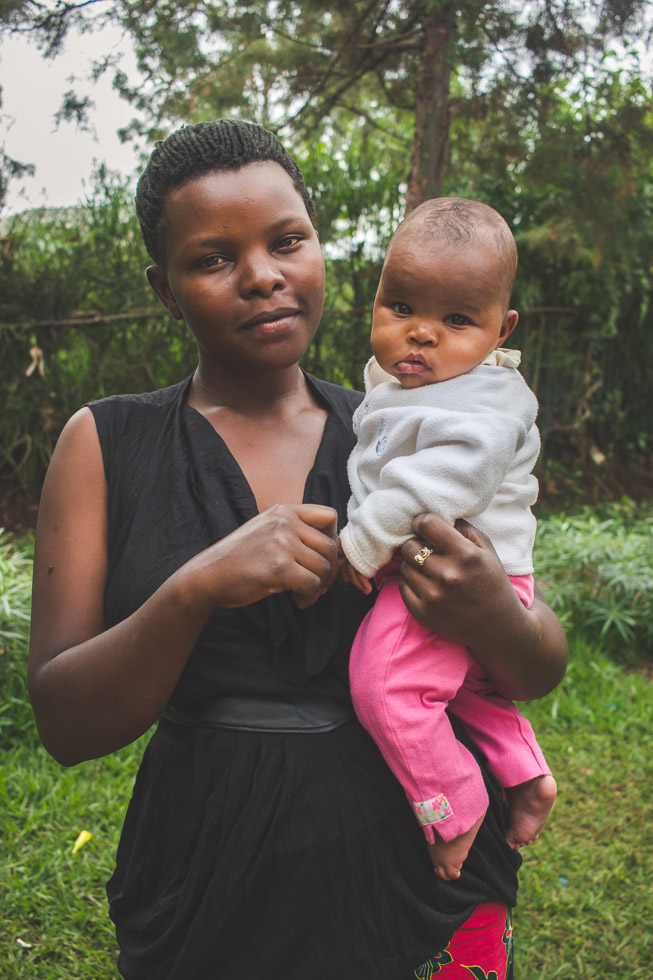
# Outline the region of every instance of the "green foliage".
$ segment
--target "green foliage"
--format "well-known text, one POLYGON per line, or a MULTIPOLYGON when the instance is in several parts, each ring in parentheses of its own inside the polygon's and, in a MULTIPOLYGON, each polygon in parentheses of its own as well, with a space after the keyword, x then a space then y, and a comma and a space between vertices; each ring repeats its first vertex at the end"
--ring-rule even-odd
POLYGON ((380 146, 376 130, 367 122, 341 120, 337 130, 308 146, 302 146, 298 157, 308 186, 312 191, 316 204, 318 228, 326 259, 326 282, 324 314, 316 340, 304 359, 303 365, 311 373, 353 388, 361 387, 362 367, 368 359, 372 308, 382 262, 384 247, 401 218, 403 207, 397 188, 403 168, 407 141, 395 140, 386 147, 382 166, 379 160, 380 146))
POLYGON ((0 528, 0 747, 22 736, 34 729, 32 712, 27 693, 26 674, 26 658, 31 600, 33 541, 30 534, 16 539, 0 528))
POLYGON ((602 650, 618 663, 629 665, 651 659, 653 648, 653 513, 649 507, 642 512, 627 501, 621 504, 607 505, 597 510, 586 509, 574 516, 555 515, 539 520, 534 559, 538 583, 548 601, 574 636, 583 639, 596 650, 602 650))
POLYGON ((653 251, 653 196, 652 191, 653 127, 652 102, 642 82, 606 68, 580 83, 577 78, 542 87, 526 110, 518 102, 510 119, 500 112, 456 123, 452 146, 452 175, 446 185, 447 192, 479 197, 499 210, 514 230, 521 256, 513 303, 520 312, 520 323, 511 341, 524 352, 523 371, 540 402, 544 456, 589 467, 594 446, 612 461, 651 453, 650 398, 646 365, 653 352, 653 325, 650 301, 653 279, 650 257, 653 251))
POLYGON ((148 261, 134 214, 129 186, 101 168, 85 206, 78 208, 27 212, 7 221, 0 270, 4 286, 0 300, 0 358, 4 368, 2 385, 5 409, 0 420, 0 471, 12 487, 38 491, 57 437, 66 419, 89 400, 118 392, 150 390, 176 382, 192 371, 196 347, 183 327, 174 322, 154 300, 144 274, 148 261))
MULTIPOLYGON (((539 398, 543 451, 539 474, 553 488, 552 466, 595 473, 619 473, 625 464, 650 469, 653 447, 647 367, 653 358, 652 288, 653 220, 653 103, 648 85, 638 76, 636 50, 627 44, 642 26, 639 0, 593 5, 539 2, 519 10, 508 3, 478 1, 457 9, 446 127, 450 155, 443 193, 480 198, 498 209, 514 228, 521 254, 514 302, 521 320, 513 342, 523 350, 523 372, 539 398), (608 42, 618 36, 625 42, 618 62, 608 42)), ((226 113, 273 125, 303 164, 308 185, 315 190, 322 238, 328 260, 325 312, 320 332, 304 363, 308 370, 340 383, 358 387, 369 352, 370 315, 384 246, 403 211, 416 126, 415 102, 423 18, 439 6, 415 1, 397 3, 291 2, 153 4, 145 2, 114 4, 108 16, 121 19, 134 37, 147 82, 132 91, 123 76, 117 82, 142 115, 135 128, 157 138, 176 124, 226 113)), ((119 315, 156 306, 140 271, 147 264, 125 186, 102 171, 85 207, 57 214, 33 212, 4 223, 1 241, 0 353, 7 378, 1 391, 9 408, 0 421, 0 471, 12 487, 36 493, 61 424, 83 402, 112 392, 150 389, 177 381, 192 369, 194 347, 187 334, 163 314, 81 324, 76 316, 119 315), (45 376, 24 374, 36 346, 44 354, 45 376), (25 326, 63 318, 66 325, 25 326)), ((61 30, 77 7, 63 5, 50 24, 45 4, 12 4, 9 22, 29 25, 31 16, 41 38, 61 30)))

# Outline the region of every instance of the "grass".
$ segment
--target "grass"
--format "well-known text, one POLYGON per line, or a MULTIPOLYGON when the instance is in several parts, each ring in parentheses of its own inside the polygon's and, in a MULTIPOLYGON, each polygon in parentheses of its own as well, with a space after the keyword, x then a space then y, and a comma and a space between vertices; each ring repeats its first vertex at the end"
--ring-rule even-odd
POLYGON ((524 852, 516 930, 518 980, 651 980, 653 957, 653 836, 651 830, 653 774, 650 740, 653 727, 653 685, 644 672, 627 672, 584 644, 574 644, 567 678, 549 698, 525 707, 559 784, 559 798, 541 840, 524 852))
MULTIPOLYGON (((653 684, 643 672, 627 672, 582 644, 574 649, 568 677, 551 696, 526 708, 558 780, 560 793, 552 818, 540 841, 525 851, 516 921, 517 980, 650 980, 653 957, 650 924, 653 920, 653 854, 650 819, 653 772, 649 743, 653 724, 653 684)), ((104 885, 111 872, 120 827, 142 749, 140 742, 111 757, 66 770, 51 761, 30 734, 5 751, 0 776, 0 818, 3 834, 2 864, 3 916, 0 922, 0 946, 5 952, 0 975, 5 980, 111 980, 116 979, 114 934, 106 913, 104 885), (73 844, 82 829, 92 833, 91 840, 72 855, 73 844)))
POLYGON ((73 769, 61 769, 37 744, 35 734, 5 753, 0 776, 0 807, 3 844, 0 871, 3 896, 3 916, 0 920, 0 947, 4 952, 0 974, 4 980, 105 980, 119 977, 115 966, 116 946, 106 907, 104 885, 112 870, 120 827, 142 749, 138 743, 106 759, 94 761, 73 769), (83 829, 93 836, 73 855, 74 843, 83 829))
MULTIPOLYGON (((603 608, 605 623, 617 599, 629 617, 633 606, 649 607, 653 600, 646 584, 650 559, 650 512, 644 521, 620 509, 550 520, 567 524, 544 540, 539 561, 555 590, 556 576, 561 576, 560 592, 570 599, 560 610, 571 625, 572 653, 568 675, 560 687, 545 699, 525 707, 559 783, 559 799, 541 840, 525 851, 516 921, 516 980, 651 980, 653 958, 653 845, 650 821, 653 790, 653 764, 649 747, 653 722, 653 683, 646 670, 648 628, 636 622, 631 642, 637 654, 624 656, 613 632, 596 622, 593 630, 613 659, 590 641, 582 621, 584 610, 603 608), (610 590, 606 567, 616 585, 610 590), (636 669, 625 666, 631 660, 640 664, 636 669)), ((15 543, 0 534, 0 740, 3 752, 0 767, 0 859, 2 980, 117 980, 115 939, 106 911, 104 885, 111 872, 121 825, 144 742, 140 741, 109 758, 64 771, 40 749, 25 700, 24 645, 31 544, 28 539, 15 543), (73 846, 81 830, 92 836, 74 855, 73 846)))

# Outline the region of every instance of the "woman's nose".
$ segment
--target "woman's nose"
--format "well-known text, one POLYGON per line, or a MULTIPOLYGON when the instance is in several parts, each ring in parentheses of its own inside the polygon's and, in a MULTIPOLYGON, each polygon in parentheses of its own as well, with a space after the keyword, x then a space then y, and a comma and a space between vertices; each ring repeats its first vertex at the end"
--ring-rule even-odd
POLYGON ((253 250, 242 260, 239 284, 241 293, 246 296, 255 293, 262 295, 269 295, 277 289, 283 288, 285 284, 285 278, 274 255, 266 250, 253 250))

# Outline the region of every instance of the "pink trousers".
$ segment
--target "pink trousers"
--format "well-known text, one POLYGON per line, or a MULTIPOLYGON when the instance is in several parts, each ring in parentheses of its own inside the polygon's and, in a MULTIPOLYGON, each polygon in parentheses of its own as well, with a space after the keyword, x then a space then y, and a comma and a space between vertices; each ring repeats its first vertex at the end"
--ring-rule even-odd
MULTIPOLYGON (((487 809, 488 799, 480 769, 470 752, 456 739, 445 711, 447 707, 462 721, 488 760, 489 768, 504 789, 550 772, 530 725, 511 701, 496 693, 469 651, 420 626, 409 614, 399 592, 397 575, 387 574, 380 579, 380 591, 374 606, 361 624, 352 648, 350 667, 352 697, 359 720, 375 739, 389 766, 404 789, 429 842, 434 842, 434 827, 446 842, 470 829, 487 809)), ((533 598, 533 576, 511 576, 511 581, 523 603, 529 608, 533 598)))

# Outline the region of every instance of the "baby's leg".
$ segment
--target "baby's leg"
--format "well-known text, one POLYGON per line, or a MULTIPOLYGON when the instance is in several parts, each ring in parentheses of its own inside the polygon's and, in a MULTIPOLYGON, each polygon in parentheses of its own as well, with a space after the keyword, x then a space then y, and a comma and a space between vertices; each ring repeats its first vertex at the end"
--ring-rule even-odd
POLYGON ((469 851, 482 824, 485 814, 483 814, 473 825, 469 830, 449 841, 442 840, 436 830, 433 843, 427 843, 429 855, 435 871, 438 876, 446 881, 455 880, 460 877, 463 864, 468 855, 469 851))
POLYGON ((531 725, 521 714, 513 703, 504 698, 493 689, 477 663, 470 670, 456 697, 450 704, 451 711, 464 723, 476 743, 485 754, 490 769, 505 790, 510 805, 509 824, 506 839, 512 848, 516 849, 535 840, 544 826, 556 798, 556 784, 536 739, 531 725))
POLYGON ((557 790, 556 782, 552 774, 538 776, 506 789, 510 807, 510 819, 506 840, 513 850, 517 850, 522 846, 529 844, 537 839, 547 820, 556 798, 557 790))
POLYGON ((488 804, 487 793, 477 764, 470 752, 456 740, 445 710, 467 671, 472 658, 465 648, 448 643, 422 627, 408 614, 398 589, 397 581, 386 577, 374 607, 363 622, 353 645, 350 663, 350 675, 353 701, 359 718, 375 740, 391 769, 402 785, 428 840, 438 852, 437 873, 448 879, 456 877, 475 836, 488 804), (447 847, 451 848, 450 857, 444 858, 447 847))
MULTIPOLYGON (((556 797, 556 784, 537 741, 530 723, 523 717, 514 704, 496 691, 476 661, 471 664, 464 682, 450 706, 453 713, 462 720, 485 755, 491 770, 505 790, 510 804, 510 817, 506 840, 515 849, 536 840, 548 817, 556 797)), ((529 575, 509 576, 512 584, 524 605, 529 609, 533 598, 533 577, 529 575)))

